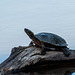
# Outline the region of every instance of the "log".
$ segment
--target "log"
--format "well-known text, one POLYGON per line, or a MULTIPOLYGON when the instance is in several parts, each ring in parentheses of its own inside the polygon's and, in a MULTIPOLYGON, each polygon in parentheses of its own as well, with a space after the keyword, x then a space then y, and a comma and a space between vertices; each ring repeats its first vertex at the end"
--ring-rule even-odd
POLYGON ((0 64, 0 71, 2 71, 3 69, 4 73, 10 73, 11 71, 11 73, 23 71, 29 71, 33 70, 42 69, 45 67, 49 67, 47 66, 53 67, 57 66, 58 68, 58 65, 62 66, 65 65, 63 66, 68 66, 70 63, 71 65, 75 64, 75 51, 74 50, 70 50, 71 52, 70 56, 68 57, 65 56, 61 50, 59 51, 46 51, 46 54, 44 55, 40 55, 41 51, 41 48, 39 47, 34 46, 30 46, 24 47, 20 46, 18 47, 14 47, 11 52, 10 56, 3 62, 0 64))
POLYGON ((75 74, 75 69, 74 67, 63 67, 65 68, 61 68, 51 69, 39 70, 31 72, 22 72, 10 74, 10 73, 6 75, 73 75, 75 74), (74 73, 74 74, 73 74, 73 73, 74 73))

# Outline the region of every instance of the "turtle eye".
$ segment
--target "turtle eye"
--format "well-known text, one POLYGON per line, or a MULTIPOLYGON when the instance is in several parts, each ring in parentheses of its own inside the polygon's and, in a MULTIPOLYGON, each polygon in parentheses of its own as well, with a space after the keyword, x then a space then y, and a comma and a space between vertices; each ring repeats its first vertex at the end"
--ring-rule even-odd
POLYGON ((28 34, 31 36, 34 36, 34 34, 32 33, 28 34))

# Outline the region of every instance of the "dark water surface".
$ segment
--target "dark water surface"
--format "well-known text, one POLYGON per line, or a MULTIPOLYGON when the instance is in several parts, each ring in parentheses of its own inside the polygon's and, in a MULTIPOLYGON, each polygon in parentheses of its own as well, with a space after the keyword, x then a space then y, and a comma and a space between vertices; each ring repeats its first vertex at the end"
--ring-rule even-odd
POLYGON ((67 42, 69 46, 69 48, 74 49, 75 49, 75 45, 74 47, 75 41, 75 9, 74 11, 75 7, 75 0, 5 0, 7 1, 0 0, 0 12, 1 10, 0 15, 0 55, 4 56, 5 58, 3 59, 3 58, 0 57, 0 64, 7 56, 5 57, 5 54, 10 55, 11 49, 12 48, 16 46, 24 45, 22 46, 24 46, 29 44, 30 40, 30 38, 25 34, 24 29, 25 28, 31 29, 35 34, 41 32, 46 32, 53 33, 59 35, 64 38, 67 42))

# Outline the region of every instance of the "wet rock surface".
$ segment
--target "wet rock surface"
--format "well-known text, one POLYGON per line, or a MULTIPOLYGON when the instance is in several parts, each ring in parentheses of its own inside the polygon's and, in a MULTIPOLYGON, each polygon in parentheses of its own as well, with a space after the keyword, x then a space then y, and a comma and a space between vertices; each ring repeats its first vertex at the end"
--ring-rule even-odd
POLYGON ((68 57, 65 56, 62 51, 46 51, 46 54, 44 55, 40 55, 41 51, 41 48, 39 48, 34 46, 28 47, 30 46, 24 47, 20 46, 18 47, 14 47, 11 52, 10 56, 2 63, 0 65, 0 70, 2 70, 6 73, 14 73, 22 71, 26 71, 37 70, 38 67, 39 70, 45 68, 43 67, 50 66, 51 67, 60 65, 61 66, 65 65, 66 66, 70 64, 74 64, 75 62, 75 51, 73 50, 69 50, 71 51, 71 55, 68 57))

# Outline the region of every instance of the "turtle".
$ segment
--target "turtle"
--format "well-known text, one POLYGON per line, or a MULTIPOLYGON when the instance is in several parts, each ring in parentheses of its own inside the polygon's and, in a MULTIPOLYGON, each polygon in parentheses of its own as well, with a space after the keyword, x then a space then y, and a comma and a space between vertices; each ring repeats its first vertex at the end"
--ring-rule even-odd
POLYGON ((37 34, 35 34, 30 30, 26 28, 24 30, 25 32, 29 37, 32 41, 31 41, 30 45, 33 45, 34 44, 41 47, 42 49, 40 54, 43 55, 47 54, 46 53, 45 47, 46 48, 55 48, 55 50, 59 50, 58 49, 62 51, 63 51, 63 52, 65 56, 69 56, 71 53, 70 49, 67 47, 68 45, 65 40, 61 37, 53 33, 42 32, 37 34))

